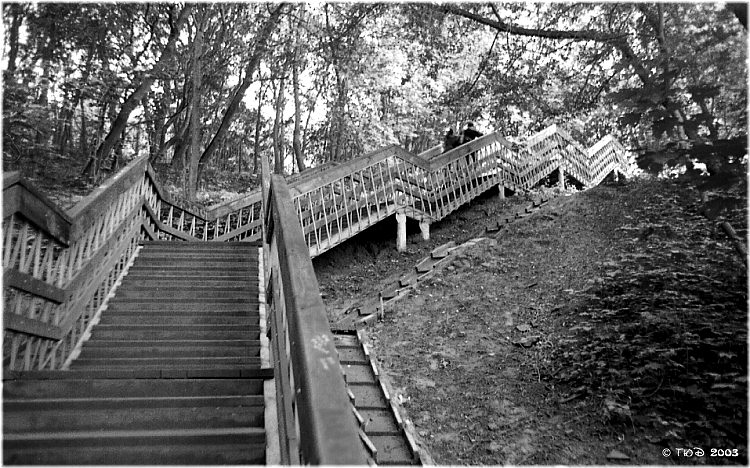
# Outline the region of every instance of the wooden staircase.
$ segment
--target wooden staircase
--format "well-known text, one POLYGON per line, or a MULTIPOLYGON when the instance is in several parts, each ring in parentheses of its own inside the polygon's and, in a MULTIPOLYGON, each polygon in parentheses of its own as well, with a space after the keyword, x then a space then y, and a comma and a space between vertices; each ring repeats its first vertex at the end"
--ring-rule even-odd
POLYGON ((262 464, 266 462, 266 436, 264 422, 264 379, 273 373, 261 367, 259 296, 259 246, 254 243, 201 243, 145 242, 116 293, 91 330, 91 335, 66 370, 10 372, 4 381, 3 396, 4 425, 3 456, 4 464, 262 464))
POLYGON ((496 132, 443 153, 437 147, 417 156, 393 145, 340 163, 326 165, 286 181, 280 176, 264 177, 264 189, 206 209, 172 199, 161 186, 144 153, 70 209, 64 211, 16 173, 3 175, 3 360, 3 463, 10 464, 309 464, 420 463, 419 452, 391 404, 374 366, 368 366, 352 337, 332 336, 310 259, 394 214, 398 223, 397 247, 405 245, 406 217, 417 221, 424 238, 429 237, 429 226, 488 190, 528 190, 557 169, 560 182, 569 176, 587 188, 596 185, 611 172, 629 174, 631 167, 626 150, 609 135, 587 150, 554 124, 516 146, 496 132), (258 254, 260 238, 266 238, 264 259, 258 254))

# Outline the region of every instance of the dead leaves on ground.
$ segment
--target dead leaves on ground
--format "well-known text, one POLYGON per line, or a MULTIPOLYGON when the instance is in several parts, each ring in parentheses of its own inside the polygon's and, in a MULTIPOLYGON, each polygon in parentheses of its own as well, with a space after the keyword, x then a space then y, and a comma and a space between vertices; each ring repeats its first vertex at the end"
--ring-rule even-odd
POLYGON ((644 203, 627 216, 629 223, 616 230, 620 240, 630 247, 616 259, 603 261, 604 275, 591 281, 589 289, 574 294, 577 300, 573 309, 575 324, 569 328, 570 335, 556 351, 556 362, 563 368, 554 378, 578 389, 585 389, 600 400, 602 416, 609 422, 647 430, 651 440, 660 443, 670 440, 709 446, 735 446, 745 443, 747 420, 747 306, 746 271, 733 255, 731 247, 718 236, 708 221, 691 211, 679 187, 672 185, 673 193, 663 191, 669 184, 660 184, 661 190, 644 184, 644 203))

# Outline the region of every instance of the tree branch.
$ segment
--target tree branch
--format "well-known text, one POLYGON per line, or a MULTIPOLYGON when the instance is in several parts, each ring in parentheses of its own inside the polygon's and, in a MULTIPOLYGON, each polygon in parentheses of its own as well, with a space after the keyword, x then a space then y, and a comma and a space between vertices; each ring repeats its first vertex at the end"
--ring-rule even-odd
POLYGON ((467 18, 490 27, 516 35, 546 38, 549 39, 573 39, 581 41, 614 42, 622 40, 624 36, 620 34, 615 35, 602 33, 603 32, 592 30, 551 30, 532 28, 525 28, 499 20, 493 20, 451 4, 444 4, 434 7, 443 11, 467 18))

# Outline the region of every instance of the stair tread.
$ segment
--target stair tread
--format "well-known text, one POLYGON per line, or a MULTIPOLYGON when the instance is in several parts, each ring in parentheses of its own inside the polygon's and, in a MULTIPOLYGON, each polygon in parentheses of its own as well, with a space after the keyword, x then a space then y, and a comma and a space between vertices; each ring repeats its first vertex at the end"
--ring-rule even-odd
POLYGON ((175 347, 180 348, 187 347, 226 346, 256 346, 260 345, 260 340, 245 339, 209 340, 171 340, 167 339, 163 340, 123 340, 101 339, 92 338, 85 343, 85 346, 90 346, 137 347, 175 347))
POLYGON ((91 438, 114 437, 120 438, 145 437, 143 436, 156 437, 197 436, 211 436, 245 434, 250 435, 265 434, 265 428, 249 427, 213 428, 152 429, 136 430, 125 430, 69 431, 14 433, 3 433, 4 441, 27 440, 66 439, 71 440, 86 438, 91 438))
POLYGON ((187 396, 165 397, 103 397, 79 398, 75 399, 67 398, 21 399, 7 400, 3 402, 3 413, 20 412, 26 414, 31 411, 58 410, 62 404, 71 409, 87 411, 125 408, 168 408, 179 407, 183 408, 206 407, 235 407, 252 408, 265 406, 265 398, 261 393, 251 395, 187 396))

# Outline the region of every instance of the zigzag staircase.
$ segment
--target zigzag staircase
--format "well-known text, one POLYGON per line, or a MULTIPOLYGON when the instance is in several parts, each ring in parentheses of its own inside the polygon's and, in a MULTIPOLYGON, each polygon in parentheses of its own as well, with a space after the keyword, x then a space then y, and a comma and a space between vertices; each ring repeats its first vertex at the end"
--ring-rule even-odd
POLYGON ((524 146, 515 147, 498 134, 488 135, 441 155, 438 147, 416 156, 394 145, 344 163, 329 163, 285 180, 277 175, 264 179, 264 190, 204 210, 171 199, 161 188, 146 157, 141 157, 66 213, 13 173, 4 175, 3 227, 4 315, 3 461, 9 464, 214 464, 218 463, 403 464, 421 463, 419 452, 356 336, 331 332, 310 259, 395 213, 401 225, 408 215, 427 227, 494 186, 515 191, 527 190, 555 171, 569 174, 586 187, 596 185, 612 171, 629 173, 625 151, 609 136, 587 151, 554 125, 528 140, 524 146))

